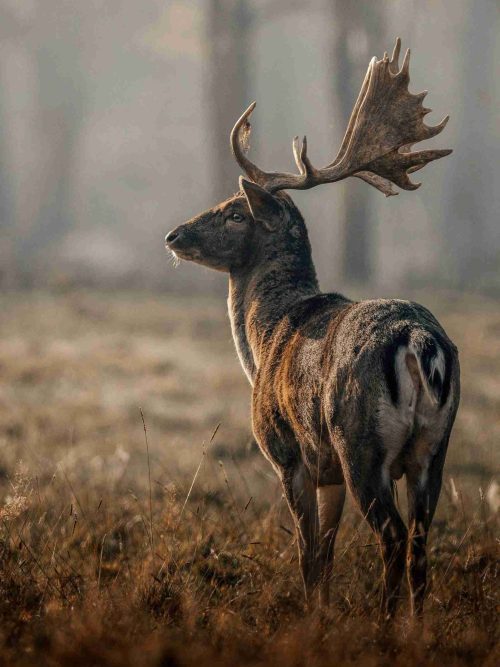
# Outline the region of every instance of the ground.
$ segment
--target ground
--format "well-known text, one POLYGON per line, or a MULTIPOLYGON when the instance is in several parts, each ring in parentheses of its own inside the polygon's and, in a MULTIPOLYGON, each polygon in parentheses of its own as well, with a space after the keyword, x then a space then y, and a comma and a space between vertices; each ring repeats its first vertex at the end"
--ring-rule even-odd
MULTIPOLYGON (((440 665, 499 664, 498 639, 497 533, 500 498, 497 451, 500 434, 500 302, 456 295, 416 295, 436 313, 460 349, 463 387, 462 402, 449 451, 442 495, 430 539, 430 582, 424 624, 412 623, 404 597, 396 623, 386 628, 377 623, 381 565, 374 539, 352 504, 348 504, 338 538, 331 611, 323 614, 305 614, 291 523, 277 480, 252 441, 249 414, 249 389, 234 352, 223 299, 180 299, 162 293, 4 293, 0 303, 0 664, 17 665, 318 665, 440 665)), ((400 485, 399 500, 404 513, 404 485, 400 485)))

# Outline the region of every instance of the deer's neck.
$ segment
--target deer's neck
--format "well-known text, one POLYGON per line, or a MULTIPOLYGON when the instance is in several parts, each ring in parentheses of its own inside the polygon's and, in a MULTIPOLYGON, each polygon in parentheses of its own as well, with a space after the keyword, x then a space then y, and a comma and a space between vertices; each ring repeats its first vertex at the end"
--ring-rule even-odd
POLYGON ((282 253, 275 248, 252 266, 230 273, 228 307, 234 341, 243 368, 251 384, 260 365, 263 351, 267 349, 266 342, 272 335, 276 327, 287 314, 291 307, 301 300, 319 293, 319 287, 308 244, 306 248, 301 246, 295 254, 288 249, 282 253))

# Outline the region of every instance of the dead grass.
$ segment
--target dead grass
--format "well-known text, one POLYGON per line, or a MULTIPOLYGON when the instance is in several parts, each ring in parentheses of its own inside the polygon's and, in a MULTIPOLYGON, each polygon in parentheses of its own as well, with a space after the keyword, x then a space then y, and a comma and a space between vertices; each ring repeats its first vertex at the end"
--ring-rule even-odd
POLYGON ((497 444, 500 436, 500 310, 498 302, 420 296, 439 316, 460 347, 463 376, 463 400, 446 468, 445 485, 430 542, 431 583, 424 626, 413 627, 404 601, 395 627, 382 629, 376 625, 380 564, 373 538, 351 505, 347 509, 338 539, 332 610, 325 617, 305 616, 290 520, 273 473, 251 443, 248 409, 249 391, 236 359, 222 302, 184 301, 141 294, 70 294, 13 294, 1 297, 0 335, 0 664, 17 665, 327 665, 331 664, 396 665, 498 665, 497 513, 499 500, 497 444), (140 409, 144 410, 152 481, 149 485, 148 460, 140 409))

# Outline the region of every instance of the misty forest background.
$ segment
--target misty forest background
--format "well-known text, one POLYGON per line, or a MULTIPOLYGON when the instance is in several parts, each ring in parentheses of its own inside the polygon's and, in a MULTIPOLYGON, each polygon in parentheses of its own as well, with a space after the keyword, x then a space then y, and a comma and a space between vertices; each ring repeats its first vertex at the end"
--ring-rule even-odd
POLYGON ((499 11, 495 0, 414 0, 386 1, 298 0, 111 0, 0 0, 0 278, 2 286, 41 286, 88 284, 103 286, 161 286, 170 290, 223 292, 225 277, 189 265, 176 272, 166 262, 163 239, 169 229, 236 191, 238 171, 227 142, 232 124, 252 99, 259 101, 253 120, 251 158, 268 169, 294 169, 290 140, 296 134, 307 134, 313 163, 327 163, 335 155, 370 58, 391 49, 397 34, 412 50, 411 91, 429 88, 430 124, 435 124, 448 112, 452 118, 444 133, 432 141, 435 146, 455 149, 452 157, 426 167, 419 191, 388 199, 356 179, 294 195, 309 225, 314 254, 324 289, 340 289, 350 283, 366 283, 393 296, 408 285, 454 288, 493 293, 500 289, 499 188, 495 188, 498 145, 494 141, 500 87, 493 66, 500 59, 495 38, 499 11))

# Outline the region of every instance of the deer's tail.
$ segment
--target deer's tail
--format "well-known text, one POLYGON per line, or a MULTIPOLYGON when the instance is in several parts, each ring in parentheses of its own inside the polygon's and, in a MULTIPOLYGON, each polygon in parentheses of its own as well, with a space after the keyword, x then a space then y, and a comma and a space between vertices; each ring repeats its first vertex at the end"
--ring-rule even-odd
POLYGON ((409 337, 406 358, 406 363, 414 384, 421 386, 431 403, 437 407, 444 407, 449 395, 452 366, 452 360, 448 350, 448 346, 429 332, 412 332, 409 337))

